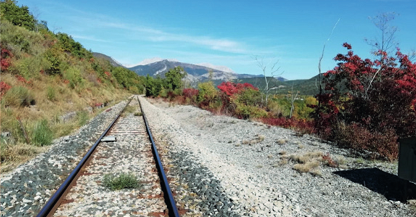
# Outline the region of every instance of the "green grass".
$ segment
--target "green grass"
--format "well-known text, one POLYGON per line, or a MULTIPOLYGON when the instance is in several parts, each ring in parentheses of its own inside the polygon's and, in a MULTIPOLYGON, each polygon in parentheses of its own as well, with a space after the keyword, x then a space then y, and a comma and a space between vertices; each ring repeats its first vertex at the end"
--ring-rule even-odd
POLYGON ((51 144, 54 137, 53 132, 49 126, 48 121, 45 119, 42 120, 36 123, 34 129, 33 128, 32 141, 33 143, 38 146, 50 145, 51 144))
POLYGON ((129 105, 125 108, 124 112, 127 114, 129 114, 135 112, 136 108, 136 107, 129 105))
POLYGON ((137 188, 141 187, 141 183, 137 180, 137 178, 134 174, 128 173, 122 173, 117 176, 113 174, 106 174, 103 179, 103 185, 111 190, 116 191, 114 190, 129 189, 137 188))
POLYGON ((51 101, 55 101, 56 99, 56 92, 54 88, 50 86, 48 86, 47 89, 47 99, 51 101))
POLYGON ((83 126, 83 125, 87 124, 87 123, 89 119, 89 117, 88 112, 83 110, 84 111, 81 111, 77 112, 77 117, 79 126, 83 126))

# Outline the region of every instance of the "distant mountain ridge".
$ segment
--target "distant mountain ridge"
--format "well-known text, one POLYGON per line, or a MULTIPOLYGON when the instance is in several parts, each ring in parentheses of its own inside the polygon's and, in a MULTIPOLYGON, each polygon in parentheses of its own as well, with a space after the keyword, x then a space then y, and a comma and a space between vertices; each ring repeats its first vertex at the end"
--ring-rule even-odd
MULTIPOLYGON (((218 85, 226 81, 231 81, 239 83, 249 83, 257 87, 261 90, 264 90, 265 84, 264 75, 239 74, 234 72, 233 70, 225 66, 216 66, 210 63, 191 64, 180 62, 174 59, 164 59, 156 57, 150 59, 146 59, 134 66, 128 67, 122 65, 112 58, 106 55, 99 53, 93 53, 95 57, 104 58, 110 61, 111 64, 115 66, 121 66, 131 70, 141 76, 150 76, 155 77, 159 76, 163 78, 169 70, 178 66, 182 67, 187 73, 185 80, 195 87, 198 82, 203 82, 209 80, 210 72, 212 72, 212 79, 215 85, 218 85)), ((317 94, 317 89, 316 85, 317 81, 317 76, 312 77, 314 78, 295 80, 288 80, 282 77, 268 77, 269 88, 276 87, 273 91, 273 93, 284 94, 292 90, 293 85, 293 91, 300 91, 300 94, 311 95, 317 94)))
POLYGON ((97 58, 100 58, 108 60, 112 66, 119 67, 119 66, 124 67, 122 64, 115 60, 111 57, 101 53, 96 52, 92 52, 93 56, 97 58))
POLYGON ((152 59, 143 61, 144 62, 149 62, 149 64, 141 64, 128 68, 133 71, 137 74, 142 76, 146 76, 148 75, 154 77, 159 76, 164 77, 165 73, 171 69, 179 66, 183 68, 187 73, 187 77, 185 79, 191 82, 199 82, 208 80, 210 76, 210 72, 212 72, 212 80, 217 81, 228 81, 237 80, 242 78, 246 78, 261 77, 261 75, 237 74, 227 67, 223 66, 216 66, 212 64, 208 63, 196 64, 192 64, 179 62, 175 60, 169 60, 165 59, 158 61, 152 61, 152 59))

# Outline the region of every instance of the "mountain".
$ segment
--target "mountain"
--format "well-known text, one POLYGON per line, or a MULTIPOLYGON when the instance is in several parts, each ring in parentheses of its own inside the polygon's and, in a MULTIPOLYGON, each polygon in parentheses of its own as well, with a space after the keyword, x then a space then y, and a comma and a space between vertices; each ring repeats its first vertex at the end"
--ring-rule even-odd
POLYGON ((215 83, 219 82, 237 80, 242 78, 246 78, 261 77, 261 75, 237 74, 227 67, 223 66, 216 66, 208 63, 198 64, 199 65, 179 62, 175 60, 171 60, 154 58, 142 61, 141 64, 128 68, 133 71, 137 74, 143 76, 149 75, 153 77, 159 76, 164 77, 165 73, 170 69, 174 68, 178 66, 182 67, 188 74, 185 79, 192 83, 201 82, 208 80, 210 76, 210 72, 212 72, 212 79, 215 83))
POLYGON ((92 52, 93 56, 97 58, 101 58, 109 61, 112 66, 119 67, 119 66, 124 67, 123 65, 112 58, 111 57, 101 53, 96 52, 92 52))
POLYGON ((210 63, 202 63, 198 64, 195 65, 198 65, 206 67, 220 71, 226 72, 235 73, 233 70, 225 66, 217 66, 210 63))

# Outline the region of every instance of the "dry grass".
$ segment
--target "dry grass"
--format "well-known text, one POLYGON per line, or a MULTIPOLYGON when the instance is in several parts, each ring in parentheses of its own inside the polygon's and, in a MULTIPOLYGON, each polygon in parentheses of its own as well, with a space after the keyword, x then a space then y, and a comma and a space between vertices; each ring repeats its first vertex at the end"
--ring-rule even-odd
POLYGON ((1 167, 0 171, 3 172, 7 172, 13 169, 22 163, 23 163, 35 157, 36 155, 45 151, 49 148, 47 147, 38 147, 22 143, 12 144, 8 144, 2 143, 1 146, 1 150, 0 154, 2 163, 1 162, 1 167))
POLYGON ((290 158, 295 161, 301 163, 305 163, 313 160, 314 159, 321 159, 322 155, 323 157, 323 152, 319 151, 314 151, 316 152, 309 152, 305 154, 301 155, 291 155, 290 158))
MULTIPOLYGON (((105 88, 88 87, 80 91, 70 88, 62 82, 59 76, 54 76, 56 77, 40 75, 31 79, 30 84, 19 81, 17 77, 8 73, 2 73, 1 80, 12 86, 22 86, 28 89, 37 104, 29 106, 5 106, 2 102, 0 119, 1 123, 1 132, 10 132, 14 138, 12 144, 2 144, 1 155, 2 168, 1 171, 6 171, 11 170, 47 149, 33 146, 33 144, 27 144, 22 132, 22 128, 17 120, 20 119, 22 124, 30 139, 32 133, 35 125, 39 120, 46 119, 48 122, 53 134, 53 138, 55 138, 67 135, 79 128, 80 121, 78 117, 65 123, 60 123, 58 117, 72 111, 81 111, 85 108, 94 104, 112 101, 116 102, 124 99, 131 94, 111 87, 105 88)), ((101 111, 96 111, 96 113, 87 118, 91 118, 101 111)), ((82 123, 87 122, 83 119, 82 123)), ((85 114, 82 118, 86 118, 85 114)))
POLYGON ((257 140, 260 142, 264 141, 265 137, 264 135, 258 134, 257 136, 257 140))
POLYGON ((292 168, 302 173, 309 172, 313 169, 314 169, 320 166, 320 162, 317 160, 311 160, 313 161, 304 162, 306 163, 296 164, 292 168))
POLYGON ((283 145, 287 143, 287 140, 285 139, 281 139, 277 140, 277 142, 279 145, 283 145))
POLYGON ((293 169, 301 173, 311 173, 312 175, 321 176, 322 172, 318 169, 321 164, 323 153, 320 151, 316 151, 314 152, 310 152, 300 155, 291 155, 289 158, 294 161, 297 162, 293 167, 293 169))
POLYGON ((265 136, 260 134, 257 134, 255 137, 255 138, 247 140, 246 138, 246 140, 242 140, 242 142, 240 142, 244 145, 252 145, 263 142, 265 138, 265 136))
POLYGON ((288 164, 288 162, 289 162, 287 158, 283 158, 279 161, 279 165, 282 166, 288 164))

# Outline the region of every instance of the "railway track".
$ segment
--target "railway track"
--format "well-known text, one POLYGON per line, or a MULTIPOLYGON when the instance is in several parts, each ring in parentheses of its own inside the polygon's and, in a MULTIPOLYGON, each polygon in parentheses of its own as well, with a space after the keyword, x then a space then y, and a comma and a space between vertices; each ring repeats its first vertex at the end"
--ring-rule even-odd
POLYGON ((70 175, 50 199, 37 216, 179 216, 168 182, 148 125, 145 115, 141 109, 138 97, 133 97, 126 106, 133 107, 135 111, 126 114, 125 108, 95 143, 70 175), (136 178, 132 180, 139 180, 137 187, 115 191, 109 189, 104 177, 108 180, 112 177, 118 177, 122 174, 136 178), (104 142, 103 138, 110 138, 110 141, 104 142), (115 141, 111 141, 111 137, 115 138, 115 141))

